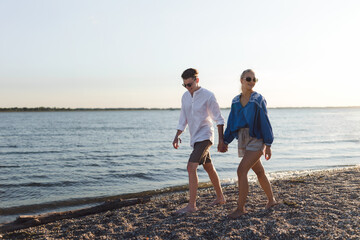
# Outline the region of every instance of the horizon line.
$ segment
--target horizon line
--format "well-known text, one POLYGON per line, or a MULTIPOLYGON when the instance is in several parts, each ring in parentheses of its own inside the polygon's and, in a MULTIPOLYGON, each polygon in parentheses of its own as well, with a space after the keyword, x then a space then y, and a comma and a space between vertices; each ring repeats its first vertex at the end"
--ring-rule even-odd
MULTIPOLYGON (((168 108, 153 107, 149 108, 145 107, 123 107, 101 108, 93 108, 85 107, 81 108, 59 107, 16 107, 4 108, 0 107, 0 112, 40 112, 45 111, 43 112, 50 111, 128 111, 135 110, 133 111, 140 110, 179 110, 182 108, 178 107, 166 107, 168 108)), ((268 109, 304 109, 308 108, 309 109, 332 108, 360 108, 360 106, 317 106, 313 107, 307 106, 304 106, 300 107, 268 107, 268 109)), ((232 109, 229 107, 220 107, 220 109, 232 109)))

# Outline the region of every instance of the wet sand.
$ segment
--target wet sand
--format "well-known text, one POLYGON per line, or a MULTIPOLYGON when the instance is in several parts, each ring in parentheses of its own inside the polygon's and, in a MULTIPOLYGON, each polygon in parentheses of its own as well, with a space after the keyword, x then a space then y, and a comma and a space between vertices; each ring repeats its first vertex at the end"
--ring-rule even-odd
POLYGON ((75 219, 67 219, 39 226, 12 232, 0 234, 3 239, 360 239, 360 166, 346 168, 321 171, 309 173, 301 176, 284 179, 272 180, 274 194, 279 204, 269 210, 265 210, 266 197, 258 183, 250 183, 248 201, 246 206, 248 213, 238 219, 230 220, 227 216, 236 206, 238 191, 235 185, 230 185, 223 187, 224 193, 227 198, 227 204, 213 207, 209 206, 214 198, 214 192, 212 188, 199 189, 198 207, 200 211, 190 214, 176 215, 175 211, 186 204, 188 199, 188 192, 171 193, 153 196, 150 202, 75 219))

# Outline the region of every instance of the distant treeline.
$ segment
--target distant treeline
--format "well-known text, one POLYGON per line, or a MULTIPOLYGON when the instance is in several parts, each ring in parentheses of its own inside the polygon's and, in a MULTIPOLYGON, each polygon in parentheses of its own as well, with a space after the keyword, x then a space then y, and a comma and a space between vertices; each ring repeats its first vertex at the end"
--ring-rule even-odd
POLYGON ((54 108, 46 107, 26 108, 27 107, 20 108, 16 107, 14 108, 0 108, 0 112, 45 112, 66 111, 128 111, 135 110, 133 111, 140 110, 179 110, 179 108, 129 108, 54 108))

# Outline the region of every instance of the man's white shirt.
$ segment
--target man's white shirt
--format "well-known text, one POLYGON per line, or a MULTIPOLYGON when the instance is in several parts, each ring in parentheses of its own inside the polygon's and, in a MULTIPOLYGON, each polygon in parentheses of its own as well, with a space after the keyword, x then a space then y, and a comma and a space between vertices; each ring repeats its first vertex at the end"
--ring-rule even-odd
POLYGON ((208 90, 203 88, 200 88, 191 95, 189 91, 187 91, 183 94, 182 99, 181 113, 180 114, 179 123, 177 129, 183 131, 185 130, 187 125, 189 126, 190 140, 190 144, 193 148, 196 142, 200 142, 205 140, 209 140, 214 144, 214 131, 212 119, 218 125, 224 125, 224 119, 222 115, 218 104, 214 94, 208 90))

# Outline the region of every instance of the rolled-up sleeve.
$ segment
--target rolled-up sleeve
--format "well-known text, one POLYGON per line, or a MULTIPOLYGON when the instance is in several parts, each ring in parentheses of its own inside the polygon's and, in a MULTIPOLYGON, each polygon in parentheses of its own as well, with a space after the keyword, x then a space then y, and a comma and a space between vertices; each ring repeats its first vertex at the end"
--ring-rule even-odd
POLYGON ((263 137, 263 138, 265 145, 271 146, 272 142, 273 144, 274 137, 271 124, 267 113, 266 103, 265 99, 262 103, 262 107, 260 110, 260 118, 261 130, 263 137))
POLYGON ((184 107, 183 100, 182 101, 181 111, 180 113, 179 122, 177 127, 177 131, 178 130, 184 131, 187 125, 187 121, 186 114, 184 107))
POLYGON ((231 127, 234 122, 233 120, 234 116, 234 108, 232 104, 231 110, 229 114, 226 128, 224 132, 224 140, 225 144, 229 144, 233 141, 235 137, 233 135, 231 131, 231 127))
POLYGON ((217 125, 224 125, 225 121, 224 122, 224 118, 221 113, 220 108, 216 99, 213 93, 209 100, 209 113, 213 121, 215 121, 217 125))

